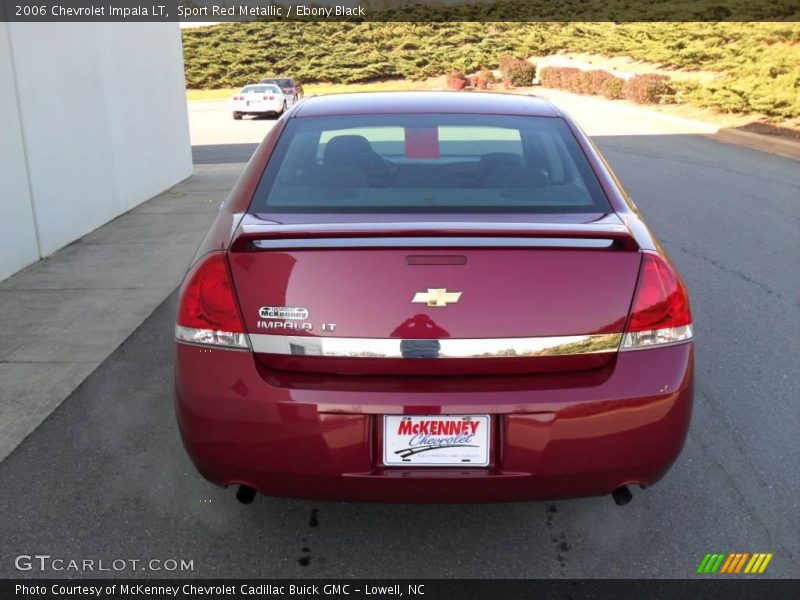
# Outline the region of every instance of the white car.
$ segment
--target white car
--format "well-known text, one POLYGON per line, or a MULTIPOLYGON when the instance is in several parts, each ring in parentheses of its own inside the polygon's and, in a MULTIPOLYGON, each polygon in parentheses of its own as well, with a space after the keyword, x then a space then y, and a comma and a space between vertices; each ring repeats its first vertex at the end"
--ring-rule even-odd
POLYGON ((245 115, 260 115, 279 116, 287 109, 287 103, 283 93, 278 86, 270 84, 252 84, 242 88, 239 93, 233 96, 230 101, 233 116, 234 120, 240 120, 245 115))

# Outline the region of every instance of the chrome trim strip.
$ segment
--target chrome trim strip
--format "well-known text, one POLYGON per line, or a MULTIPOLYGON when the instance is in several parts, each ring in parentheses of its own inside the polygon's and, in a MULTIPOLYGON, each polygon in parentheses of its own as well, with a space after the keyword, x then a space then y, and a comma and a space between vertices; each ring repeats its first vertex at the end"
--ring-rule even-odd
POLYGON ((610 248, 614 243, 612 239, 600 238, 562 238, 534 237, 528 238, 506 237, 384 237, 358 238, 337 237, 335 238, 299 238, 254 240, 252 244, 255 248, 263 249, 310 248, 357 248, 390 247, 427 248, 444 247, 452 248, 461 247, 502 247, 565 248, 610 248))
POLYGON ((618 350, 622 337, 622 333, 588 335, 517 338, 437 339, 401 340, 403 339, 323 337, 258 334, 250 334, 250 340, 255 353, 356 358, 488 358, 576 355, 613 352, 618 350))

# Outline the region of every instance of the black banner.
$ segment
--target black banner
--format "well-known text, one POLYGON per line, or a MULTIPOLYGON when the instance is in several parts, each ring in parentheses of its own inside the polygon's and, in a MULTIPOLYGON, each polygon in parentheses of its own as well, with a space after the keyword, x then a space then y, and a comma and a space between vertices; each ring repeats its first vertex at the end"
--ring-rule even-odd
POLYGON ((439 0, 314 0, 296 2, 292 0, 110 0, 3 0, 0 10, 0 20, 12 22, 176 22, 272 21, 417 22, 477 21, 491 22, 514 21, 610 21, 618 22, 660 21, 800 21, 800 0, 771 0, 764 2, 749 0, 439 0))
POLYGON ((614 600, 645 599, 694 600, 698 598, 722 598, 729 600, 800 597, 800 580, 727 579, 715 578, 691 580, 410 580, 132 580, 128 579, 66 580, 3 580, 0 584, 0 597, 4 600, 16 599, 125 600, 183 600, 201 598, 220 600, 312 600, 385 600, 389 598, 401 598, 427 600, 488 600, 492 599, 515 600, 543 600, 565 598, 575 600, 613 596, 614 600))

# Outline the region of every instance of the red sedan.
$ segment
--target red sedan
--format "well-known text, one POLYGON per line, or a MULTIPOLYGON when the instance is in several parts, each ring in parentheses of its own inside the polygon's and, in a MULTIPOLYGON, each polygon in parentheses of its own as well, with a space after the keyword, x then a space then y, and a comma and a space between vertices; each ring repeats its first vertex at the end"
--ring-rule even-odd
POLYGON ((219 486, 238 486, 238 499, 248 503, 257 494, 346 500, 464 502, 525 500, 612 494, 619 505, 631 500, 629 485, 649 486, 663 476, 681 451, 689 425, 693 391, 693 332, 688 297, 680 277, 594 145, 568 116, 543 99, 519 95, 422 92, 336 95, 304 99, 285 114, 259 146, 203 242, 181 287, 176 328, 176 410, 184 445, 201 474, 219 486))

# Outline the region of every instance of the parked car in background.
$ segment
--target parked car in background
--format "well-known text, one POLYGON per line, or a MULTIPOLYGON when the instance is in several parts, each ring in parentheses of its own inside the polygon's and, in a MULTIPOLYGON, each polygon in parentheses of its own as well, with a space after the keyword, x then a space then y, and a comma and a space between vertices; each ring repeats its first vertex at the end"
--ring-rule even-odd
POLYGON ((290 106, 303 97, 304 94, 302 85, 297 81, 292 78, 282 77, 265 78, 259 83, 278 85, 287 99, 288 105, 290 106))
POLYGON ((254 84, 243 87, 239 93, 233 96, 230 102, 234 120, 240 120, 244 115, 267 116, 279 116, 287 109, 287 101, 278 85, 264 84, 254 84))
POLYGON ((181 288, 176 329, 176 391, 178 420, 185 447, 202 475, 221 486, 239 485, 238 499, 250 503, 256 494, 354 500, 448 502, 513 501, 610 494, 619 505, 631 500, 630 485, 649 487, 662 477, 681 451, 689 426, 693 394, 693 328, 687 292, 680 276, 596 148, 570 117, 543 99, 511 94, 414 92, 333 95, 310 98, 290 109, 257 149, 198 252, 181 288))

